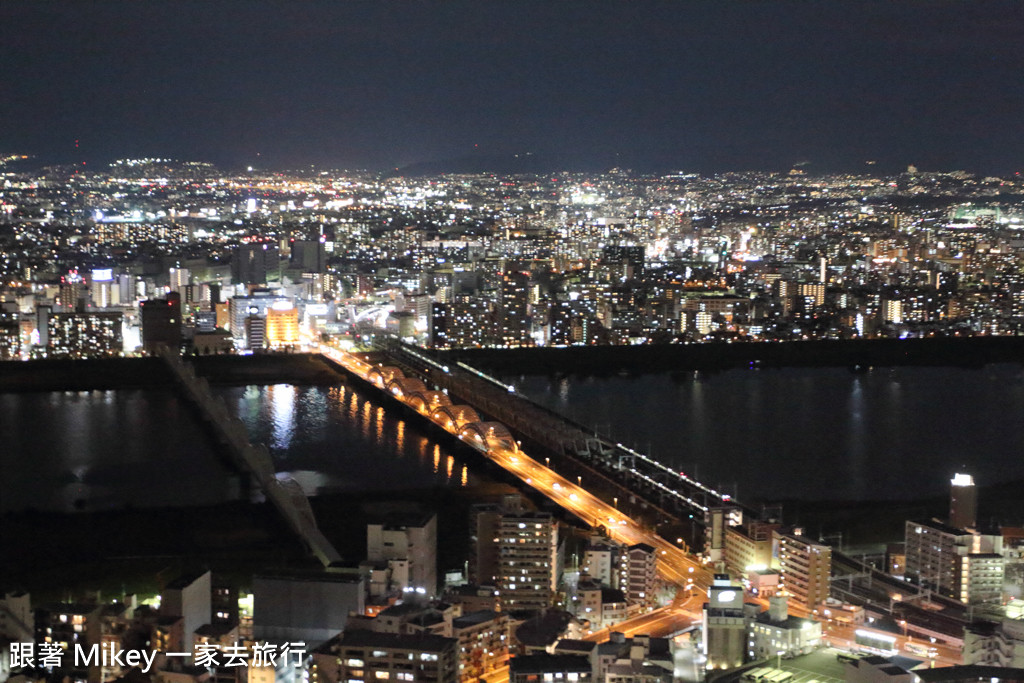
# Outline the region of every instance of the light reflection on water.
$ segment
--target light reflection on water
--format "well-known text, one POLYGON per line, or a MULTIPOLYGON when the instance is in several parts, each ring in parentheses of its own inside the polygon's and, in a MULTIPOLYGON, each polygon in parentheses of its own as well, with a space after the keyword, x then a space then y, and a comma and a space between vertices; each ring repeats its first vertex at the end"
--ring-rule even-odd
POLYGON ((1024 431, 1015 427, 1024 411, 1024 372, 1019 365, 1004 364, 975 369, 940 367, 877 368, 865 374, 854 374, 845 368, 790 368, 592 378, 505 377, 525 394, 613 437, 730 494, 736 484, 740 499, 804 498, 857 499, 906 499, 946 493, 949 479, 956 471, 971 472, 980 485, 1024 479, 1024 431))
POLYGON ((396 411, 391 413, 346 386, 327 388, 278 386, 214 389, 224 395, 229 405, 237 405, 238 415, 246 426, 253 442, 266 442, 279 471, 317 473, 318 479, 295 477, 306 492, 341 490, 385 490, 449 484, 465 486, 475 482, 470 472, 452 481, 453 457, 446 449, 400 417, 396 411), (448 462, 446 472, 438 472, 438 462, 443 454, 448 462), (434 463, 429 462, 427 453, 433 451, 434 463))
POLYGON ((218 458, 205 429, 190 409, 169 390, 0 394, 0 511, 35 509, 70 511, 189 504, 211 504, 236 497, 239 487, 218 458))
MULTIPOLYGON (((210 504, 236 499, 241 488, 238 481, 221 460, 209 434, 190 407, 169 390, 0 394, 0 511, 33 508, 63 510, 210 504)), ((405 489, 446 485, 470 485, 476 481, 470 472, 452 480, 452 465, 439 472, 440 458, 450 459, 451 454, 416 427, 345 386, 327 388, 280 385, 261 387, 212 388, 247 428, 254 443, 266 443, 279 473, 289 473, 306 492, 405 489)))

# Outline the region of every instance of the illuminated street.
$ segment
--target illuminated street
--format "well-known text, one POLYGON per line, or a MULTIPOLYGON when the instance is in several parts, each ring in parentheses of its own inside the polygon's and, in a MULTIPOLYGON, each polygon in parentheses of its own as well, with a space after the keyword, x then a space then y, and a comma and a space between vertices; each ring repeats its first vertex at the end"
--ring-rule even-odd
MULTIPOLYGON (((572 482, 522 452, 515 443, 507 439, 467 430, 465 424, 456 424, 449 420, 440 420, 424 410, 417 411, 481 452, 496 463, 567 510, 596 528, 603 527, 611 539, 629 545, 645 543, 655 548, 658 553, 658 571, 664 579, 680 587, 704 591, 711 585, 712 574, 700 562, 680 548, 647 529, 617 509, 614 500, 611 504, 598 498, 577 483, 572 482)), ((320 352, 334 360, 354 374, 371 383, 370 371, 377 367, 333 346, 319 343, 320 352)), ((391 392, 395 398, 412 407, 402 395, 391 392)))

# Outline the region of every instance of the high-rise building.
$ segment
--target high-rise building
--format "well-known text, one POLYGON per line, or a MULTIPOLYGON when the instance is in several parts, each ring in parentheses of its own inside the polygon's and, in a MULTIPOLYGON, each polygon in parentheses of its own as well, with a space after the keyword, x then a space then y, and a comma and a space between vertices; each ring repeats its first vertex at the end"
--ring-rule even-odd
POLYGON ((84 311, 88 298, 88 290, 85 282, 77 271, 71 271, 61 278, 58 297, 56 303, 62 312, 84 311))
POLYGON ((64 358, 81 358, 122 355, 123 347, 122 334, 123 316, 121 312, 79 312, 75 313, 52 313, 47 320, 47 353, 49 357, 64 358))
POLYGON ((292 346, 300 342, 298 312, 294 306, 286 302, 277 302, 266 311, 266 343, 270 348, 292 346))
POLYGON ((653 604, 655 600, 655 591, 658 581, 656 567, 657 556, 655 548, 649 545, 641 543, 630 546, 627 551, 626 574, 624 589, 628 604, 653 604))
POLYGON ((498 531, 499 571, 498 582, 499 596, 505 610, 527 609, 538 610, 550 607, 554 599, 558 575, 558 543, 557 522, 550 513, 540 512, 502 513, 498 531))
POLYGON ((818 307, 823 306, 825 302, 826 288, 824 284, 820 282, 818 283, 803 283, 799 285, 799 295, 813 298, 813 307, 818 307))
POLYGON ((466 297, 459 301, 441 304, 437 303, 432 304, 428 324, 428 332, 432 347, 440 349, 467 348, 479 347, 490 343, 494 336, 494 326, 493 315, 486 300, 475 297, 466 297))
POLYGON ((737 575, 744 576, 752 569, 765 569, 771 566, 773 545, 772 540, 772 533, 780 525, 754 521, 743 525, 727 527, 725 531, 725 541, 724 558, 727 569, 737 575))
POLYGON ((603 264, 615 267, 617 277, 626 280, 642 278, 645 272, 645 256, 646 248, 642 246, 631 246, 612 245, 603 247, 601 260, 603 264))
POLYGON ((251 350, 261 350, 266 348, 266 318, 255 315, 248 315, 244 321, 244 327, 246 343, 246 347, 251 350))
POLYGON ((797 530, 791 533, 784 533, 776 529, 773 533, 774 560, 780 572, 779 588, 791 596, 792 602, 811 613, 829 598, 831 569, 831 547, 817 543, 804 536, 797 530))
POLYGON ((299 269, 304 273, 323 273, 326 269, 326 244, 324 239, 316 240, 292 240, 290 245, 291 253, 289 263, 290 267, 299 269))
POLYGON ((973 478, 970 474, 957 473, 951 481, 950 510, 950 526, 962 529, 969 529, 976 526, 977 494, 973 478))
POLYGON ((746 647, 746 620, 743 609, 744 597, 742 584, 732 582, 728 574, 715 574, 711 585, 708 590, 708 602, 703 605, 703 653, 706 658, 706 669, 731 669, 743 664, 746 647))
POLYGON ((957 528, 933 519, 929 521, 907 521, 905 541, 906 555, 906 578, 967 604, 996 603, 1001 602, 1005 564, 1002 535, 983 534, 975 530, 957 528))
POLYGON ((515 347, 533 345, 530 336, 530 323, 528 315, 529 289, 529 273, 514 271, 507 271, 502 274, 499 302, 499 332, 497 343, 504 346, 515 347))
POLYGON ((268 241, 249 244, 243 244, 235 250, 232 261, 232 275, 234 282, 247 285, 260 285, 268 283, 268 275, 278 272, 279 264, 279 254, 277 245, 268 241))
POLYGON ((172 267, 168 269, 169 283, 169 287, 171 291, 179 292, 183 292, 186 287, 191 284, 191 271, 187 268, 172 267))
POLYGON ((180 346, 182 339, 182 321, 180 300, 176 292, 171 292, 166 299, 152 299, 140 302, 140 309, 142 328, 141 332, 144 351, 149 354, 154 354, 161 348, 168 348, 176 351, 180 346))
POLYGON ((451 636, 457 640, 459 645, 459 657, 460 679, 464 682, 475 681, 480 677, 508 663, 511 635, 509 616, 504 613, 487 610, 466 613, 453 619, 451 636))

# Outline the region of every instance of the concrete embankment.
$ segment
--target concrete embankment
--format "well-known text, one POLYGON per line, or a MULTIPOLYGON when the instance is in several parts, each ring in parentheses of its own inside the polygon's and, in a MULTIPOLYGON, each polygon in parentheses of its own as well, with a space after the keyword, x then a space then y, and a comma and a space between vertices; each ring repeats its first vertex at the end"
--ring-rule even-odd
MULTIPOLYGON (((41 391, 78 391, 136 389, 173 386, 174 377, 165 364, 155 357, 109 358, 81 360, 56 359, 0 362, 0 392, 41 391)), ((343 376, 317 354, 262 354, 241 356, 228 355, 185 358, 195 369, 197 375, 216 385, 276 384, 329 385, 342 381, 343 376)))
POLYGON ((853 340, 816 340, 785 342, 760 342, 669 344, 660 345, 506 349, 462 349, 438 353, 443 362, 463 361, 474 367, 496 373, 605 375, 617 373, 641 374, 645 373, 739 368, 754 365, 766 367, 846 367, 856 371, 878 366, 904 366, 913 365, 970 367, 1003 362, 1024 362, 1024 337, 946 337, 948 338, 853 340))
POLYGON ((198 377, 193 369, 172 352, 166 352, 161 355, 181 391, 207 421, 230 456, 236 468, 249 474, 267 499, 271 501, 294 532, 325 567, 338 562, 342 557, 318 528, 315 516, 304 493, 293 479, 276 477, 270 454, 264 444, 251 444, 244 424, 229 412, 222 397, 214 397, 205 378, 198 377))

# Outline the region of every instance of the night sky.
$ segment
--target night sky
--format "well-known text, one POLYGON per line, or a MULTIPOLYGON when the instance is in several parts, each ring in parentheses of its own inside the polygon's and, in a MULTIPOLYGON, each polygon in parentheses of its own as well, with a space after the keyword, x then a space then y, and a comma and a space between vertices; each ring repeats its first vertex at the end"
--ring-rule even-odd
POLYGON ((807 171, 861 171, 868 159, 887 172, 913 163, 925 170, 961 169, 1001 175, 1024 168, 1024 2, 827 2, 823 0, 736 2, 480 2, 219 2, 53 2, 2 0, 0 4, 0 152, 36 154, 40 160, 99 163, 121 157, 155 156, 212 161, 230 168, 252 163, 271 168, 307 165, 379 169, 453 158, 534 152, 560 168, 596 170, 616 165, 647 171, 787 170, 796 162, 808 162, 807 171))

